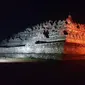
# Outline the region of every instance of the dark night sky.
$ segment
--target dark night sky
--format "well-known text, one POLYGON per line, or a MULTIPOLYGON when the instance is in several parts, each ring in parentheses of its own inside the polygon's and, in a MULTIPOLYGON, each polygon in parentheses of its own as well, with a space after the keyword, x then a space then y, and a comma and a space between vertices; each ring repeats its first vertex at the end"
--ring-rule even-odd
POLYGON ((63 0, 63 1, 61 0, 57 1, 59 0, 54 1, 54 0, 49 1, 45 0, 46 1, 42 0, 27 0, 29 1, 22 0, 24 1, 10 0, 11 1, 7 0, 5 1, 3 0, 3 2, 0 2, 0 40, 4 39, 5 37, 10 36, 14 33, 16 33, 20 31, 22 31, 29 26, 35 25, 47 20, 57 20, 62 19, 60 20, 66 19, 70 11, 71 16, 72 14, 73 19, 81 23, 85 23, 85 9, 84 11, 85 6, 84 5, 82 1, 82 3, 78 2, 73 2, 72 0, 70 1, 68 0, 68 2, 63 0))

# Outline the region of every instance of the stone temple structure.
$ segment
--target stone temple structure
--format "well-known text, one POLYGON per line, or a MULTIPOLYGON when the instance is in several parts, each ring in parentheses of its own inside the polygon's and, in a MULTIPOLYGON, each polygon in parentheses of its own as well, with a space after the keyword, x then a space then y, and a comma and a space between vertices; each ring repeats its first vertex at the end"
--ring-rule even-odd
POLYGON ((66 40, 64 48, 64 54, 73 54, 77 55, 75 54, 80 55, 85 55, 85 24, 82 24, 76 23, 73 21, 71 16, 69 16, 66 21, 67 21, 66 27, 66 31, 67 29, 68 34, 66 38, 66 40))
POLYGON ((64 49, 64 45, 66 37, 66 32, 65 34, 66 26, 65 28, 66 22, 65 20, 61 21, 62 20, 57 21, 53 21, 49 20, 49 21, 38 24, 30 28, 31 27, 26 28, 23 32, 18 32, 20 33, 15 34, 11 37, 9 38, 11 39, 4 39, 0 44, 0 55, 3 56, 2 54, 4 54, 4 56, 9 56, 11 54, 13 56, 12 54, 17 54, 15 55, 20 54, 17 56, 21 56, 23 57, 23 55, 22 55, 21 54, 25 54, 24 55, 25 56, 27 56, 27 54, 35 54, 34 56, 35 58, 35 55, 40 54, 47 54, 45 55, 50 54, 48 55, 55 54, 53 55, 58 54, 62 54, 64 49))
MULTIPOLYGON (((80 55, 85 55, 85 24, 82 24, 76 23, 73 21, 71 16, 69 15, 67 19, 62 21, 61 20, 57 21, 53 21, 49 20, 49 21, 38 24, 30 28, 31 27, 26 28, 23 32, 18 32, 20 33, 15 34, 11 37, 8 39, 3 40, 0 44, 0 56, 3 56, 4 53, 4 56, 11 56, 9 55, 16 57, 14 56, 19 57, 19 56, 23 57, 28 56, 30 55, 33 56, 37 58, 40 56, 42 56, 42 58, 48 58, 46 59, 50 58, 45 56, 51 56, 52 60, 53 59, 53 55, 58 56, 59 53, 59 55, 64 54, 64 56, 65 54, 64 59, 66 59, 70 58, 70 54, 71 56, 72 54, 71 59, 73 55, 75 55, 77 55, 77 57, 75 58, 75 56, 73 58, 78 59, 77 58, 80 59, 80 56, 78 57, 79 54, 80 55)), ((84 58, 85 60, 85 57, 81 57, 82 59, 84 58)))

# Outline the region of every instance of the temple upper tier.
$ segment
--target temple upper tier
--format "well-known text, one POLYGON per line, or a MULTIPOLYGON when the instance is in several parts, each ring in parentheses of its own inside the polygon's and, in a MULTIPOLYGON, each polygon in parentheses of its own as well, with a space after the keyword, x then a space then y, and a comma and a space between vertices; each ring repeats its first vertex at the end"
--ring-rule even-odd
POLYGON ((67 24, 66 25, 66 30, 68 33, 67 38, 66 36, 66 40, 67 42, 78 43, 82 44, 85 43, 85 24, 83 24, 75 23, 72 19, 71 15, 70 14, 66 20, 67 24))

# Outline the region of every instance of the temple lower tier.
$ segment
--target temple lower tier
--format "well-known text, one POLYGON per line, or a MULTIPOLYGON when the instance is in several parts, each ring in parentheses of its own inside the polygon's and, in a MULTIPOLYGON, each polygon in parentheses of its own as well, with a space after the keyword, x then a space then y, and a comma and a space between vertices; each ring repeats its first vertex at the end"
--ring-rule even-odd
POLYGON ((74 43, 70 42, 65 42, 64 49, 64 53, 63 60, 80 60, 85 59, 85 44, 74 43))

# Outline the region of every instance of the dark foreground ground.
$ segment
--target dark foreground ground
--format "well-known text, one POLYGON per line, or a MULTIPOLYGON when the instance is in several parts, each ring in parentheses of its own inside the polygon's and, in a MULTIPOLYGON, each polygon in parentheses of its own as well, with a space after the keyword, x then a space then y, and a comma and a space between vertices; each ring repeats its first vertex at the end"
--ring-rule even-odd
POLYGON ((2 83, 4 85, 5 82, 6 84, 7 85, 11 85, 22 84, 26 85, 25 84, 31 85, 29 84, 37 84, 41 85, 48 84, 46 85, 50 84, 65 85, 83 85, 85 82, 85 61, 64 61, 50 60, 46 60, 48 61, 40 62, 20 62, 16 63, 18 62, 2 63, 0 65, 0 76, 1 78, 0 83, 2 83))
POLYGON ((19 59, 14 58, 1 58, 0 60, 2 59, 3 63, 0 63, 0 71, 1 83, 4 85, 4 82, 7 85, 8 85, 25 84, 23 85, 28 84, 28 85, 33 84, 37 84, 41 85, 48 84, 46 85, 50 84, 65 85, 84 85, 85 83, 85 60, 62 60, 46 59, 40 59, 36 58, 38 59, 32 58, 25 58, 24 62, 22 59, 23 58, 17 58, 19 59), (7 61, 10 60, 11 62, 7 61), (8 60, 6 61, 3 60, 8 60), (20 59, 22 60, 19 60, 20 59))

